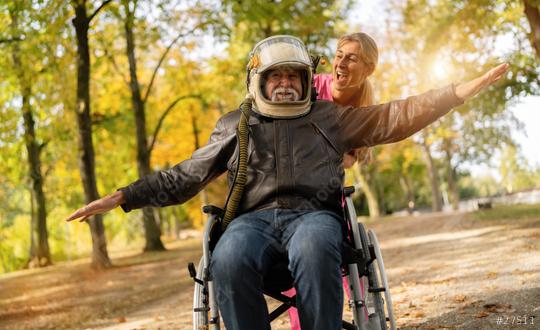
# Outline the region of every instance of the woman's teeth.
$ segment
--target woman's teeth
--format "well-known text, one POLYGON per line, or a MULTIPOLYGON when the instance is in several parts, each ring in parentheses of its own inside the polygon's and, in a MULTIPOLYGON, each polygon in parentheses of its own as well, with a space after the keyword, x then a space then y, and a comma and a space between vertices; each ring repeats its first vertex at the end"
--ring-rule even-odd
POLYGON ((336 72, 336 74, 338 79, 343 78, 347 78, 348 74, 343 72, 336 72))

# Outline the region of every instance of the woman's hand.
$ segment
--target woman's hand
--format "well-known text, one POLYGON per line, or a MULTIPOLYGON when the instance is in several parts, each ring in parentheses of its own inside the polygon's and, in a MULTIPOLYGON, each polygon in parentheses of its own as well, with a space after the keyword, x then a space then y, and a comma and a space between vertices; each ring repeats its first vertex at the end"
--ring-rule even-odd
POLYGON ((509 63, 503 63, 490 70, 481 76, 468 82, 459 84, 455 88, 455 92, 456 96, 464 101, 474 96, 487 87, 491 85, 500 79, 507 71, 509 67, 509 63))
POLYGON ((81 208, 76 211, 67 218, 66 219, 67 222, 80 218, 79 221, 82 222, 91 216, 107 212, 117 207, 125 202, 124 194, 120 191, 118 191, 100 199, 96 200, 81 208))

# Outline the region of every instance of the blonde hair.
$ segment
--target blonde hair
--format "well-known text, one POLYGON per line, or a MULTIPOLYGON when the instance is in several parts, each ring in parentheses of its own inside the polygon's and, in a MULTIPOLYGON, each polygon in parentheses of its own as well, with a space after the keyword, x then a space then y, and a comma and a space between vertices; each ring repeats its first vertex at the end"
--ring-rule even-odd
MULTIPOLYGON (((356 42, 360 45, 359 57, 366 65, 371 65, 375 68, 378 62, 378 47, 374 40, 367 33, 359 32, 343 36, 338 41, 337 49, 340 49, 345 43, 352 42, 356 42)), ((366 78, 363 83, 358 87, 360 91, 357 106, 366 106, 374 104, 374 94, 372 85, 366 76, 366 78)))

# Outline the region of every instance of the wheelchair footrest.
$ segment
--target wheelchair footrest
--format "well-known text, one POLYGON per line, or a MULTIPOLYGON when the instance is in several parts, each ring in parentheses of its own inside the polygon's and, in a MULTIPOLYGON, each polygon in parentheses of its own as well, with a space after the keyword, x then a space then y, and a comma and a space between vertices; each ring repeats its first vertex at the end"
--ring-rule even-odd
POLYGON ((199 308, 194 308, 194 312, 209 312, 210 310, 210 308, 208 307, 197 307, 199 308))
POLYGON ((370 288, 369 287, 368 292, 373 293, 385 292, 386 290, 386 288, 382 287, 378 288, 370 288))
POLYGON ((351 323, 343 320, 342 323, 342 328, 346 330, 356 330, 359 328, 353 323, 351 323))

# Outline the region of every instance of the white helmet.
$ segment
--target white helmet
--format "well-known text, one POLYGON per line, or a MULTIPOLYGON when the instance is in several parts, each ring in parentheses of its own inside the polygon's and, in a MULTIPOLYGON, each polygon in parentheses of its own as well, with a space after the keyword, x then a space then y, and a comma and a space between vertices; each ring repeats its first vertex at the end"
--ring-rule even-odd
POLYGON ((301 40, 295 37, 286 35, 279 35, 267 38, 257 43, 250 53, 250 59, 247 67, 248 75, 248 90, 255 102, 253 110, 258 113, 265 116, 275 118, 295 118, 306 114, 310 111, 312 100, 312 76, 313 76, 311 59, 305 46, 301 40), (266 97, 264 91, 264 74, 269 71, 279 66, 286 66, 301 70, 302 89, 302 95, 298 101, 287 101, 273 102, 266 97))

